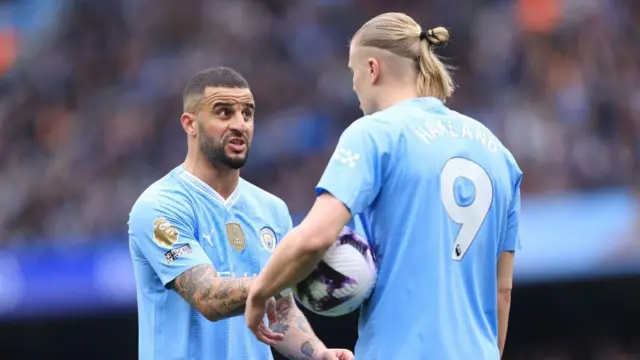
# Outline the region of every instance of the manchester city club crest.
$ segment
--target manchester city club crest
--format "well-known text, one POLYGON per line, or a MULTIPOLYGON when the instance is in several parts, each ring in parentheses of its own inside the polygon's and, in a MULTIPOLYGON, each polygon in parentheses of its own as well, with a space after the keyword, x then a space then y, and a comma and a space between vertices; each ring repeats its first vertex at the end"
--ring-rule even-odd
POLYGON ((274 230, 269 227, 263 227, 260 231, 259 236, 261 241, 264 248, 270 252, 274 252, 276 245, 276 236, 274 230))

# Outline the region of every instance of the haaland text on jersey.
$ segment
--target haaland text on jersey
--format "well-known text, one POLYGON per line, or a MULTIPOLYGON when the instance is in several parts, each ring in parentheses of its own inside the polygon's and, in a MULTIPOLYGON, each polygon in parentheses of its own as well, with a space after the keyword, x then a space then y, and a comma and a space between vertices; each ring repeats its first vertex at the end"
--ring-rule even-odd
POLYGON ((492 152, 496 152, 498 147, 493 135, 485 131, 482 127, 478 126, 474 128, 464 123, 458 124, 455 127, 451 121, 445 121, 430 119, 413 129, 414 133, 421 139, 428 144, 429 144, 441 137, 445 136, 453 138, 466 138, 480 142, 485 147, 492 152))

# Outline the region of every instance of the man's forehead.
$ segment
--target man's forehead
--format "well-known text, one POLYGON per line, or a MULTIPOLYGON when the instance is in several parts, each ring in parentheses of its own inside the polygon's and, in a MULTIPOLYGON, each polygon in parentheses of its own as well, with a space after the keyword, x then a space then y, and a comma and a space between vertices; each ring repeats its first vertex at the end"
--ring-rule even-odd
POLYGON ((354 57, 356 49, 355 50, 353 43, 349 48, 349 62, 351 65, 352 59, 354 57))
POLYGON ((246 88, 236 88, 214 87, 206 87, 204 91, 204 98, 205 102, 213 103, 218 102, 250 103, 253 104, 254 100, 250 89, 246 88))

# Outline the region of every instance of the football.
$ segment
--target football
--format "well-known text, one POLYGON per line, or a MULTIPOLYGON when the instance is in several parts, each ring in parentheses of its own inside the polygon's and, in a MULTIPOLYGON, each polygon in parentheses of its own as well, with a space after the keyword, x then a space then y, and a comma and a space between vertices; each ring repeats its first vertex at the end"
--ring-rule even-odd
POLYGON ((377 274, 377 269, 371 249, 366 240, 349 227, 345 227, 341 232, 336 241, 326 253, 318 265, 307 278, 292 288, 295 297, 305 308, 319 315, 334 317, 345 315, 359 308, 371 293, 375 285, 377 274))

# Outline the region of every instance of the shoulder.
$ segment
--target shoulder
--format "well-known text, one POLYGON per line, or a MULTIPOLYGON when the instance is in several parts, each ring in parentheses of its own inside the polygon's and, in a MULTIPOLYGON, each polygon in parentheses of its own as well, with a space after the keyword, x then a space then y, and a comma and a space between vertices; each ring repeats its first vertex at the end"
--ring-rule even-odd
POLYGON ((179 178, 179 171, 175 169, 148 187, 138 198, 133 205, 129 216, 130 222, 141 219, 147 219, 159 216, 168 216, 180 218, 185 220, 191 217, 191 198, 179 178))
POLYGON ((512 153, 504 146, 503 145, 503 149, 505 156, 507 162, 511 172, 516 180, 517 182, 523 175, 523 173, 516 160, 512 153))
POLYGON ((484 130, 487 133, 492 137, 494 142, 498 145, 499 152, 504 160, 511 176, 514 182, 518 182, 523 174, 514 156, 505 144, 501 141, 499 137, 494 134, 488 127, 477 120, 473 119, 473 121, 477 122, 484 130))
POLYGON ((394 116, 386 110, 370 115, 363 116, 349 125, 345 131, 345 133, 350 132, 354 132, 372 135, 387 134, 395 128, 393 120, 394 116))
POLYGON ((382 151, 389 148, 393 142, 398 136, 399 131, 398 126, 395 126, 392 118, 385 115, 384 111, 375 114, 362 117, 353 122, 345 129, 340 138, 341 145, 336 151, 346 150, 353 151, 352 147, 372 150, 376 149, 382 151))
POLYGON ((252 198, 257 200, 261 203, 280 210, 288 211, 286 203, 281 199, 275 195, 245 180, 241 178, 240 181, 240 186, 242 186, 242 192, 246 195, 248 195, 252 198))

